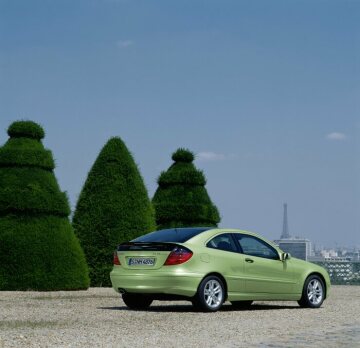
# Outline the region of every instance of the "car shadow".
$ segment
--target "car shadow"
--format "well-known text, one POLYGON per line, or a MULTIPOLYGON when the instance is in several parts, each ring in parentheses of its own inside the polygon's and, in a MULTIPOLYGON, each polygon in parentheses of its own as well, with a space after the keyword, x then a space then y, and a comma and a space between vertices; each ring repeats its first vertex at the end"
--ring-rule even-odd
POLYGON ((300 309, 301 307, 295 304, 293 305, 285 305, 265 304, 258 304, 254 303, 250 307, 242 309, 237 309, 230 305, 226 306, 223 307, 222 310, 235 311, 247 311, 266 310, 275 310, 294 309, 300 309))
MULTIPOLYGON (((261 303, 260 305, 255 303, 248 308, 240 309, 234 307, 230 304, 223 305, 219 312, 243 312, 258 311, 271 310, 298 309, 302 308, 294 304, 293 306, 289 305, 265 304, 261 303)), ((182 304, 176 305, 154 305, 145 310, 139 310, 137 311, 156 312, 175 312, 179 313, 184 312, 200 312, 194 308, 191 304, 187 305, 182 304)), ((96 308, 102 310, 125 311, 135 311, 125 306, 115 306, 113 307, 98 307, 96 308)))
POLYGON ((111 310, 118 311, 116 310, 123 311, 134 311, 155 312, 179 312, 177 313, 186 312, 196 312, 191 304, 189 305, 168 305, 160 306, 154 305, 156 306, 151 306, 148 308, 144 310, 137 310, 131 309, 125 306, 119 307, 97 307, 97 309, 106 310, 111 310))

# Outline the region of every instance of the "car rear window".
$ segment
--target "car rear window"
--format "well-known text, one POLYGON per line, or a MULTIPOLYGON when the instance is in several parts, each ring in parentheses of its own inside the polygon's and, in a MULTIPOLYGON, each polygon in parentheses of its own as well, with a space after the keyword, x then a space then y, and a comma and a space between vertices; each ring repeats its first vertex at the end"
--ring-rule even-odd
POLYGON ((150 233, 139 237, 130 242, 172 242, 183 243, 195 236, 207 230, 212 229, 211 227, 204 227, 202 228, 178 228, 161 230, 150 233))

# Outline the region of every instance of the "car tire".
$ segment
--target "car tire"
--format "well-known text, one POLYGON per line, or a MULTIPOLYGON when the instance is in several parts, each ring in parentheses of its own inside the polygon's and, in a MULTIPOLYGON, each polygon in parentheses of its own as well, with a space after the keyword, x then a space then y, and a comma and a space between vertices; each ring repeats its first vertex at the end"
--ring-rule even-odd
POLYGON ((322 304, 324 300, 325 296, 325 286, 323 280, 319 276, 315 275, 310 275, 305 281, 302 293, 302 296, 298 303, 301 307, 306 308, 319 308, 322 304))
POLYGON ((154 300, 150 297, 142 294, 126 293, 122 295, 122 298, 124 302, 128 308, 137 310, 146 309, 150 306, 153 301, 154 300))
POLYGON ((222 281, 219 277, 215 276, 209 276, 204 278, 200 284, 197 292, 192 301, 193 305, 194 305, 195 309, 206 312, 215 312, 220 309, 225 300, 225 289, 224 285, 222 281))
POLYGON ((237 309, 249 309, 251 306, 253 302, 252 300, 247 300, 249 301, 231 301, 232 306, 237 309))

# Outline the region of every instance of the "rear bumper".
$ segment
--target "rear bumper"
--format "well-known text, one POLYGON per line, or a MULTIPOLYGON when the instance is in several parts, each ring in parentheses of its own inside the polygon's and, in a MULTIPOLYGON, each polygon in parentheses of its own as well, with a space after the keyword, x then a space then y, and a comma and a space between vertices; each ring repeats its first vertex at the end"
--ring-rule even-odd
POLYGON ((130 274, 126 270, 122 271, 120 267, 114 267, 114 268, 110 275, 112 286, 116 292, 120 292, 119 288, 124 290, 124 291, 133 293, 160 294, 178 295, 181 296, 191 297, 196 294, 198 286, 202 279, 201 275, 192 273, 184 274, 158 272, 154 271, 143 273, 130 274))

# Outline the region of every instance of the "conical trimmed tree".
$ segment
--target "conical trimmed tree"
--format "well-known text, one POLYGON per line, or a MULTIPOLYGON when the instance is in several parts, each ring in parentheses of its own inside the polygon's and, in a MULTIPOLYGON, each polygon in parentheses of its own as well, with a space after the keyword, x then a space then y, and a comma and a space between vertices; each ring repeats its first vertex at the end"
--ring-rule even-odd
POLYGON ((212 202, 205 188, 206 180, 202 171, 196 169, 193 163, 194 158, 194 154, 187 149, 179 148, 172 156, 174 162, 167 171, 161 173, 158 179, 158 188, 152 200, 155 209, 156 219, 158 229, 177 227, 206 226, 216 226, 220 221, 220 217, 217 208, 212 202))
POLYGON ((85 252, 90 271, 91 286, 111 286, 109 275, 112 268, 113 252, 119 243, 133 239, 138 236, 146 233, 155 230, 155 222, 153 209, 142 178, 132 156, 123 141, 117 137, 113 137, 105 144, 89 173, 79 198, 73 219, 73 226, 85 252))
POLYGON ((51 152, 45 149, 41 141, 45 134, 43 129, 36 123, 29 121, 18 121, 11 124, 8 130, 9 140, 0 149, 0 290, 67 290, 86 289, 89 285, 88 269, 86 264, 85 257, 68 218, 70 210, 66 194, 61 192, 53 171, 55 166, 51 152))

